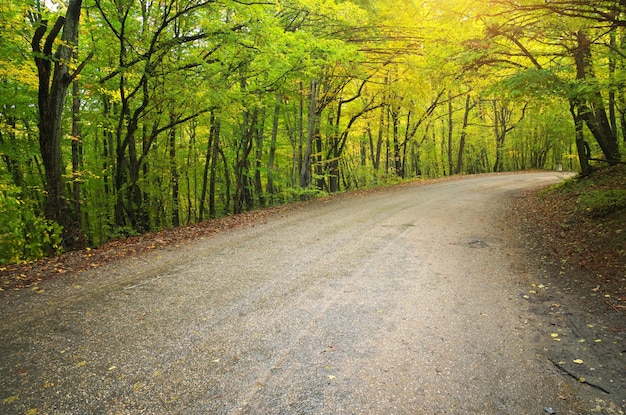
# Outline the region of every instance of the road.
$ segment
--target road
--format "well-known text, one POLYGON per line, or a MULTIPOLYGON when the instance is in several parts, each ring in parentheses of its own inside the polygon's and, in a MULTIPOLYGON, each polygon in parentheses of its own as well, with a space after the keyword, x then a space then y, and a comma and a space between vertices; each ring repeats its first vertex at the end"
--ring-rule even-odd
POLYGON ((551 408, 560 413, 577 413, 583 403, 577 397, 582 385, 558 373, 545 357, 545 337, 523 296, 533 281, 515 265, 524 259, 503 217, 506 207, 521 190, 562 180, 562 174, 548 172, 479 176, 418 186, 405 186, 308 203, 247 226, 187 244, 120 261, 80 274, 68 275, 43 285, 44 292, 24 291, 7 296, 1 305, 0 338, 0 412, 8 414, 227 414, 541 414, 551 408))

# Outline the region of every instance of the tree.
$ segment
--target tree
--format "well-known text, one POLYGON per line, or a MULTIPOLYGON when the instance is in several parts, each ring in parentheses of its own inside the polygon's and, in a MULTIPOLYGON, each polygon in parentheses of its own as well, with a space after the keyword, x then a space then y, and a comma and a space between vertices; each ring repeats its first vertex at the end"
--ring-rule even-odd
POLYGON ((63 227, 63 245, 71 249, 84 244, 80 218, 75 217, 66 199, 63 178, 65 168, 61 152, 62 122, 66 94, 69 86, 78 75, 84 63, 75 68, 70 66, 74 56, 74 48, 78 48, 78 35, 82 0, 70 0, 65 17, 58 17, 54 25, 48 34, 42 48, 42 40, 48 29, 48 21, 42 20, 35 32, 31 42, 38 73, 39 83, 38 103, 39 115, 39 138, 40 150, 45 172, 46 201, 45 214, 47 218, 55 221, 63 227), (62 30, 61 40, 54 54, 53 50, 55 41, 62 30))
MULTIPOLYGON (((609 25, 621 26, 623 22, 614 14, 617 10, 611 2, 573 2, 541 3, 534 1, 525 2, 520 4, 506 0, 502 0, 498 2, 506 8, 499 13, 493 13, 489 18, 487 33, 489 39, 505 38, 509 43, 505 46, 492 43, 490 49, 485 49, 474 62, 481 64, 503 64, 518 68, 523 73, 534 75, 534 71, 528 71, 527 62, 534 69, 542 73, 543 86, 547 87, 544 93, 560 92, 569 102, 575 126, 582 120, 592 134, 608 162, 613 163, 620 161, 620 152, 615 129, 611 122, 612 116, 607 115, 602 83, 594 70, 593 45, 587 32, 594 31, 594 38, 601 39, 606 37, 599 28, 588 25, 589 21, 599 21, 609 25), (565 25, 559 16, 566 16, 571 19, 565 25), (564 57, 570 60, 569 67, 564 64, 564 57), (518 53, 511 52, 514 47, 518 53)), ((577 130, 580 155, 587 157, 584 141, 580 139, 581 130, 577 130)), ((610 47, 610 41, 603 45, 601 41, 597 44, 610 47)), ((587 166, 587 162, 581 159, 581 166, 587 166)))

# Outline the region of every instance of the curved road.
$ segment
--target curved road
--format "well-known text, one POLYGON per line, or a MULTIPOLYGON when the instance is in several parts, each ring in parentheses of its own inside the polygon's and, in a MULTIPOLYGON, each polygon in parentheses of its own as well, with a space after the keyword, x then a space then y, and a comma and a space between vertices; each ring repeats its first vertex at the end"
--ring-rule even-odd
POLYGON ((80 414, 541 414, 550 408, 563 414, 579 405, 576 382, 558 374, 544 356, 544 340, 522 295, 532 282, 514 266, 520 260, 502 215, 508 202, 523 189, 559 181, 564 177, 556 172, 505 175, 488 175, 336 198, 300 206, 257 223, 182 246, 123 261, 77 275, 69 275, 44 285, 45 292, 11 292, 0 305, 0 414, 80 414))

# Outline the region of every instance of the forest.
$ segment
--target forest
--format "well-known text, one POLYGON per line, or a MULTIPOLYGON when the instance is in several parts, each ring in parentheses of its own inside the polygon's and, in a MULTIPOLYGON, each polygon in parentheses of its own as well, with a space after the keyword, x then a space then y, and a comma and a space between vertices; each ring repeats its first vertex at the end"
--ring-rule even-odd
POLYGON ((16 263, 75 249, 99 246, 107 241, 327 194, 421 178, 534 169, 564 169, 590 175, 596 165, 622 163, 626 131, 626 2, 619 0, 3 0, 0 7, 0 264, 16 263))

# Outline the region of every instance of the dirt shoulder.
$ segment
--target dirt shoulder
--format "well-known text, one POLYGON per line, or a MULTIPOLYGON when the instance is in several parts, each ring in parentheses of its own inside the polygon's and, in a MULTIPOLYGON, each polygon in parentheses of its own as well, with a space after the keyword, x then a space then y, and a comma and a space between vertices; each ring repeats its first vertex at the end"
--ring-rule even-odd
POLYGON ((598 171, 591 177, 583 180, 575 179, 551 189, 536 189, 517 196, 510 208, 510 222, 515 224, 519 239, 530 259, 527 264, 521 264, 536 282, 527 295, 532 309, 548 321, 543 330, 555 340, 548 351, 549 360, 565 375, 581 381, 600 394, 595 397, 599 413, 624 413, 626 402, 626 209, 617 198, 604 200, 602 195, 619 196, 624 190, 626 168, 619 166, 598 171))

